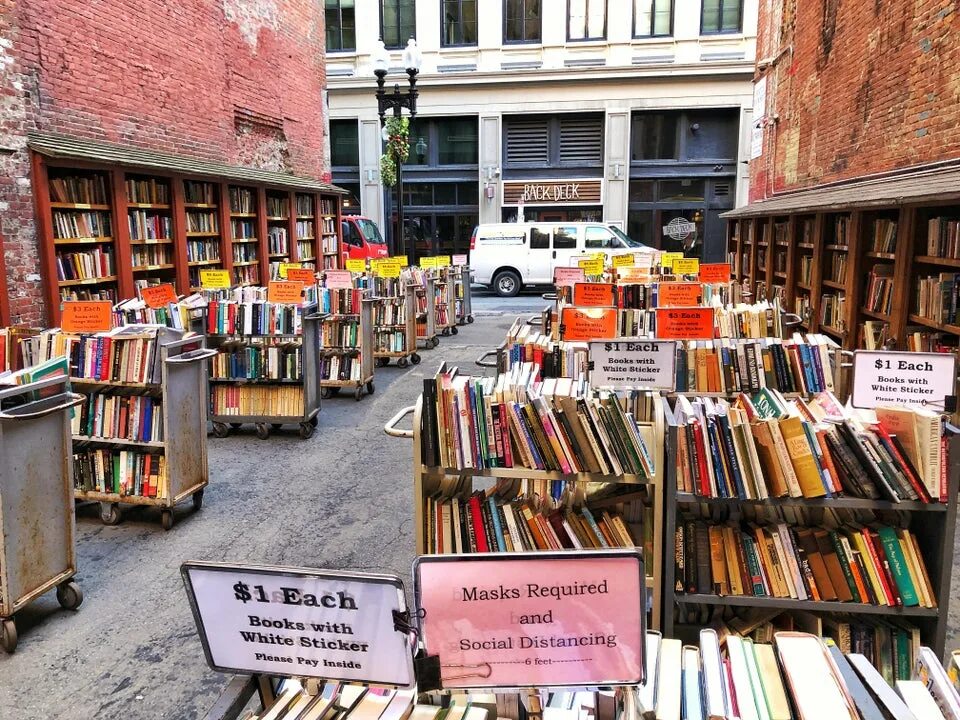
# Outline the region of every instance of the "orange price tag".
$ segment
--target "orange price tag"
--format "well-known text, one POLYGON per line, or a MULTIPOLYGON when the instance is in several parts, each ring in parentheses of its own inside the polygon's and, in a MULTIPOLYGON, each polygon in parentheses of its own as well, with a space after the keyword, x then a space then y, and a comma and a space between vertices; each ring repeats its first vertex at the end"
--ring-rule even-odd
POLYGON ((617 309, 612 307, 596 308, 580 308, 567 306, 562 309, 561 324, 564 328, 560 338, 567 341, 586 341, 612 338, 616 337, 617 323, 617 309))
POLYGON ((593 283, 579 282, 574 284, 573 300, 573 304, 578 306, 595 307, 608 307, 615 304, 614 286, 609 283, 593 283))
POLYGON ((702 283, 730 283, 731 275, 730 262, 725 263, 715 263, 701 264, 699 270, 699 278, 702 283))
POLYGON ((676 309, 668 308, 656 308, 656 331, 655 336, 660 339, 712 339, 714 335, 714 308, 697 307, 676 309))
POLYGON ((288 281, 301 283, 304 285, 311 285, 315 280, 315 270, 308 268, 301 268, 289 267, 287 270, 287 277, 288 281))
POLYGON ((111 301, 64 301, 62 305, 61 322, 61 329, 68 333, 89 333, 110 331, 113 327, 112 306, 111 301))
POLYGON ((649 282, 651 279, 650 266, 638 266, 634 266, 622 267, 617 269, 618 278, 625 282, 649 282))
POLYGON ((268 285, 268 301, 272 303, 283 304, 294 304, 298 305, 302 303, 303 283, 290 281, 271 281, 268 285))
POLYGON ((164 283, 159 285, 146 287, 142 288, 140 292, 141 298, 149 308, 158 308, 163 307, 170 303, 176 303, 178 299, 173 285, 169 283, 164 283))
POLYGON ((703 291, 701 283, 691 282, 659 282, 657 289, 657 303, 659 307, 694 307, 701 304, 703 291))

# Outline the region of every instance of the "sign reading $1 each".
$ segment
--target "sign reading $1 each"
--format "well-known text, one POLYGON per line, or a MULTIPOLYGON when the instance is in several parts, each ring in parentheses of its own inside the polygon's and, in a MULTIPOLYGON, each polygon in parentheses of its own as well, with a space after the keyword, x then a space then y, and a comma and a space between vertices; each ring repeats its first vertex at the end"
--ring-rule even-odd
POLYGON ((670 340, 629 339, 625 340, 594 341, 589 343, 590 385, 597 388, 618 389, 644 389, 674 391, 676 386, 675 366, 677 342, 670 340))

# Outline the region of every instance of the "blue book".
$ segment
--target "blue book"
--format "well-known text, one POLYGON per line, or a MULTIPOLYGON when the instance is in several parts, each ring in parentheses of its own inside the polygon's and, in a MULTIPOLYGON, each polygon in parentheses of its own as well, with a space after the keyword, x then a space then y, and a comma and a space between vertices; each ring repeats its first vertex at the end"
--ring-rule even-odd
POLYGON ((543 459, 540 455, 534 442, 524 414, 521 409, 519 403, 514 402, 510 404, 510 411, 513 412, 520 428, 524 436, 526 446, 532 456, 537 469, 544 469, 545 465, 543 459))
POLYGON ((816 384, 815 377, 812 367, 812 363, 810 355, 810 348, 806 343, 798 345, 804 377, 804 380, 808 391, 812 391, 816 384))
POLYGON ((731 497, 732 493, 728 478, 726 476, 725 468, 720 451, 723 443, 718 434, 718 427, 715 419, 711 417, 707 417, 707 437, 704 439, 712 455, 718 493, 720 497, 731 497))
POLYGON ((687 370, 686 366, 687 362, 687 354, 682 343, 677 343, 675 366, 675 388, 677 392, 685 392, 688 390, 687 385, 687 370))
POLYGON ((143 430, 142 439, 148 441, 152 440, 152 427, 154 403, 152 399, 146 399, 145 403, 141 404, 141 412, 143 415, 143 422, 141 423, 143 430))
POLYGON ((735 450, 729 419, 723 415, 719 415, 717 418, 719 422, 726 452, 736 488, 737 496, 741 499, 746 499, 747 495, 743 479, 742 472, 735 450))
POLYGON ((487 498, 495 534, 497 546, 500 552, 507 552, 499 511, 493 496, 492 495, 487 498))

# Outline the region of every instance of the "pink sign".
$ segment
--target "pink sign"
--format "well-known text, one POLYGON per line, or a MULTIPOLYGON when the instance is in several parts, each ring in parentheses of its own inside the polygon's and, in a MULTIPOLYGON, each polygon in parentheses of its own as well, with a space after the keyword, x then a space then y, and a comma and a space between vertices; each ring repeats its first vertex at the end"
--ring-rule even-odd
POLYGON ((557 287, 571 287, 577 283, 585 281, 585 273, 582 267, 565 267, 561 266, 554 268, 554 282, 557 287))
POLYGON ((631 550, 564 553, 483 554, 464 556, 425 556, 416 560, 414 570, 418 606, 423 610, 423 638, 428 654, 439 656, 443 688, 584 686, 634 684, 643 681, 645 620, 643 560, 639 552, 631 550))
POLYGON ((352 278, 352 272, 345 270, 328 270, 324 272, 325 283, 325 287, 332 289, 349 289, 353 287, 352 278))
POLYGON ((452 257, 452 266, 463 266, 467 265, 468 259, 468 254, 454 254, 452 257))

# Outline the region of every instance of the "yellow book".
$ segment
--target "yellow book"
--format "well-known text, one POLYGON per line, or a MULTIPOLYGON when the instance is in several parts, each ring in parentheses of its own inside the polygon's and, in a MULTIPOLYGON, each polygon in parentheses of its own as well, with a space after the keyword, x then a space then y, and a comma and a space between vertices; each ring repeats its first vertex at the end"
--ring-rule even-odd
POLYGON ((808 498, 823 497, 826 493, 825 487, 800 417, 790 416, 779 420, 779 426, 803 497, 808 498))

